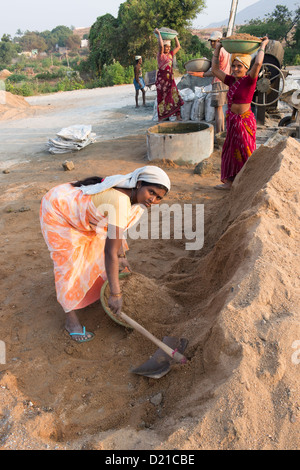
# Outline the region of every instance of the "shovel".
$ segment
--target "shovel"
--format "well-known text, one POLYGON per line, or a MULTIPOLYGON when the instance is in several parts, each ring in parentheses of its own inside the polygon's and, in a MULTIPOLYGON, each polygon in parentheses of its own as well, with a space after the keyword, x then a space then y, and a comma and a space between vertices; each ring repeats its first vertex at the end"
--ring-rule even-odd
MULTIPOLYGON (((130 371, 133 373, 153 378, 160 378, 168 373, 172 364, 177 363, 185 364, 187 360, 183 354, 189 341, 183 338, 169 337, 167 336, 161 341, 148 331, 142 326, 123 312, 121 312, 119 316, 125 323, 117 319, 106 305, 105 298, 105 290, 108 284, 107 280, 103 285, 101 291, 100 300, 105 312, 115 321, 119 324, 126 327, 128 325, 146 337, 159 347, 159 348, 150 359, 140 366, 130 371)), ((124 276, 120 275, 121 279, 124 276)))
POLYGON ((187 361, 186 357, 182 354, 187 346, 187 340, 183 338, 169 337, 167 336, 161 341, 134 320, 129 317, 122 311, 119 316, 130 325, 134 329, 139 332, 159 347, 159 348, 151 358, 143 364, 136 368, 131 370, 132 373, 153 378, 159 378, 165 375, 169 372, 172 363, 176 362, 184 365, 187 361))

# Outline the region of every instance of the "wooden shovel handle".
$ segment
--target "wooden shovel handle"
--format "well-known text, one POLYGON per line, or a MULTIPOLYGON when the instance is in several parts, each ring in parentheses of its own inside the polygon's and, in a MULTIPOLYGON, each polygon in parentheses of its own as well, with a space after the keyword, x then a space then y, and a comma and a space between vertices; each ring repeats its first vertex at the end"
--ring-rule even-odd
POLYGON ((120 317, 125 321, 133 328, 137 331, 139 332, 146 337, 160 348, 168 355, 172 358, 177 362, 184 364, 188 361, 187 360, 181 353, 179 353, 176 349, 174 350, 164 343, 157 338, 148 331, 134 320, 129 317, 123 312, 121 312, 120 317))

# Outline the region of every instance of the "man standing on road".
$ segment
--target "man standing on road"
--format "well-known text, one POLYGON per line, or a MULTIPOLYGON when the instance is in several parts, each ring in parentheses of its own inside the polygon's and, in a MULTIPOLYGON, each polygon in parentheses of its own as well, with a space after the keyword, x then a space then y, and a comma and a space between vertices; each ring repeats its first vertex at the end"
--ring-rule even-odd
POLYGON ((142 66, 141 68, 142 62, 142 57, 140 56, 135 56, 135 59, 136 63, 134 69, 134 80, 133 82, 135 87, 136 93, 135 98, 136 104, 136 108, 140 107, 139 106, 138 104, 139 90, 143 91, 142 92, 143 100, 143 106, 145 106, 145 83, 142 76, 142 66))
MULTIPOLYGON (((216 133, 224 132, 225 128, 225 120, 223 111, 223 107, 227 102, 227 93, 228 87, 221 82, 218 78, 214 76, 210 69, 206 72, 187 72, 191 75, 203 78, 204 77, 214 77, 212 83, 212 95, 211 106, 215 108, 215 117, 216 133)), ((223 47, 220 52, 219 59, 219 67, 225 74, 230 74, 230 55, 223 47)), ((222 37, 222 33, 218 31, 214 31, 211 35, 209 39, 212 48, 215 49, 217 44, 222 37)))

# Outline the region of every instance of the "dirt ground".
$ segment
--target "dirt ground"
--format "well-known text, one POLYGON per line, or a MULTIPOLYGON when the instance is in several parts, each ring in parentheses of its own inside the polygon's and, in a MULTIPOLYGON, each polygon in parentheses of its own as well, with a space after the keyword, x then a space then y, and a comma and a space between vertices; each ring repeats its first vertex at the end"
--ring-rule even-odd
MULTIPOLYGON (((259 147, 237 178, 230 193, 217 191, 213 187, 219 180, 221 150, 217 147, 210 158, 209 170, 200 175, 194 173, 194 166, 165 161, 156 162, 168 173, 172 183, 172 190, 164 202, 171 204, 204 204, 204 247, 196 251, 186 251, 186 239, 128 240, 130 250, 128 256, 134 274, 145 282, 133 293, 130 304, 140 322, 161 339, 166 335, 188 339, 187 365, 174 364, 168 374, 157 380, 132 374, 130 370, 148 359, 158 348, 138 333, 118 325, 104 312, 100 302, 81 310, 80 321, 96 335, 94 341, 78 345, 64 332, 64 314, 56 299, 52 263, 40 230, 39 209, 42 196, 55 185, 87 176, 129 172, 148 163, 145 129, 153 124, 151 102, 144 108, 135 109, 133 91, 129 88, 128 96, 112 109, 94 110, 93 128, 104 137, 77 153, 52 156, 42 148, 55 120, 57 128, 76 123, 76 108, 74 121, 67 121, 63 109, 58 109, 57 96, 31 99, 27 117, 14 112, 1 121, 0 132, 3 137, 0 205, 1 217, 1 267, 0 340, 6 345, 6 363, 0 365, 0 450, 56 449, 137 450, 259 449, 270 450, 298 449, 300 440, 299 370, 300 366, 299 257, 299 209, 300 143, 292 138, 259 147), (23 130, 33 136, 30 154, 30 139, 24 140, 24 153, 20 152, 23 130), (74 161, 75 169, 71 172, 62 170, 65 159, 74 161)), ((84 96, 74 92, 70 98, 84 96)))

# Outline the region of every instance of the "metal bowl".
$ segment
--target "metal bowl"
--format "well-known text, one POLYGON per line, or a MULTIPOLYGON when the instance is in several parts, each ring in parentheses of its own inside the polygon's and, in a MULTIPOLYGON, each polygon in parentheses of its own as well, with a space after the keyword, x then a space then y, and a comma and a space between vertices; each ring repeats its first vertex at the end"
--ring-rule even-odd
POLYGON ((209 59, 203 58, 199 58, 197 59, 193 59, 189 61, 184 64, 185 69, 189 72, 207 72, 211 66, 211 62, 209 59))
POLYGON ((227 52, 230 53, 236 53, 251 54, 255 52, 259 47, 261 43, 261 41, 250 40, 228 39, 222 39, 221 41, 222 45, 227 52))

